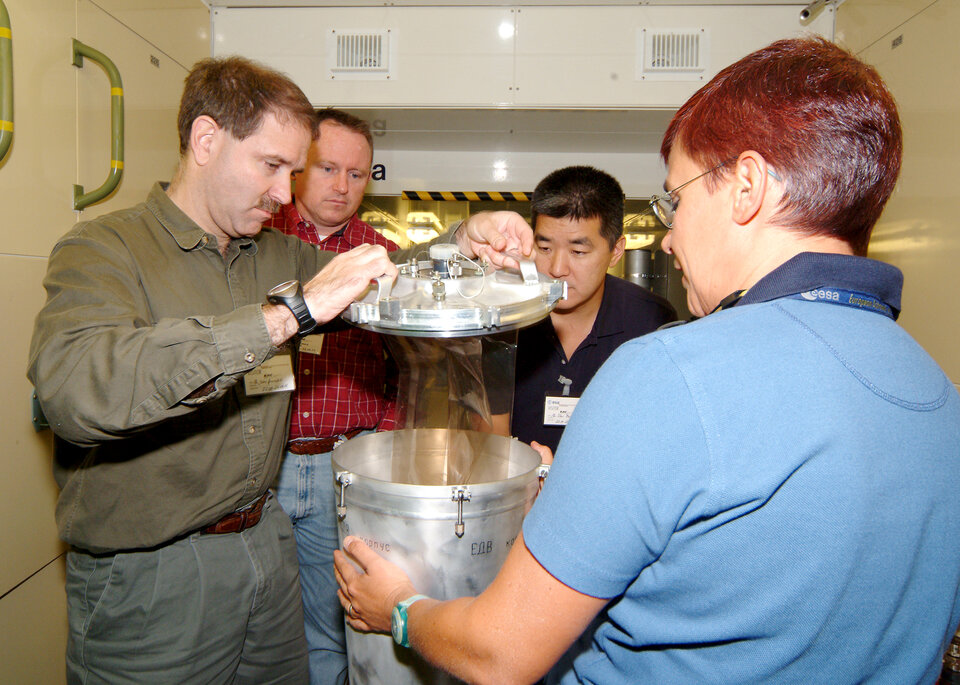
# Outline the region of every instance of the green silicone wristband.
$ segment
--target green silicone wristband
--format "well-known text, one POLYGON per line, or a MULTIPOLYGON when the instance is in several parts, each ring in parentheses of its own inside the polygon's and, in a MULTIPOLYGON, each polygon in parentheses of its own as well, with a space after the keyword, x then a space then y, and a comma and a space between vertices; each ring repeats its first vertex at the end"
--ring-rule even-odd
POLYGON ((422 599, 428 599, 426 595, 417 594, 399 602, 394 608, 391 615, 391 631, 394 641, 399 645, 406 648, 410 648, 407 623, 407 608, 414 603, 422 599))

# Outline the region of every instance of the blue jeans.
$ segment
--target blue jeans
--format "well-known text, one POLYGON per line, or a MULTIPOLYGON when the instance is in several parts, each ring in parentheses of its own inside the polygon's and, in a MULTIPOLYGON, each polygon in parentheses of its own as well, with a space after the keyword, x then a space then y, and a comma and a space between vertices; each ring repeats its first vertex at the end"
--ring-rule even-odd
POLYGON ((331 454, 301 455, 287 452, 283 461, 276 490, 279 503, 289 516, 293 525, 299 564, 306 637, 309 651, 311 685, 339 685, 347 682, 347 665, 343 611, 337 596, 338 585, 334 576, 333 551, 339 547, 336 511, 337 492, 331 465, 331 454))
POLYGON ((193 534, 152 550, 94 556, 74 549, 67 553, 66 582, 69 632, 66 659, 67 683, 97 685, 172 683, 196 685, 222 685, 279 683, 301 685, 307 682, 308 663, 304 638, 293 536, 288 519, 275 501, 267 500, 260 523, 240 533, 213 535, 193 534))

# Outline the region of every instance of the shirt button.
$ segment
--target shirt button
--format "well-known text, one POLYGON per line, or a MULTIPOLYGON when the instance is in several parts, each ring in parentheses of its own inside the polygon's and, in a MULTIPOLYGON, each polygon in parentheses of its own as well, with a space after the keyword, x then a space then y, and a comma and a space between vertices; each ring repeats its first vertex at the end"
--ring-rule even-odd
POLYGON ((303 371, 304 375, 310 375, 310 369, 304 369, 303 371))
POLYGON ((256 431, 256 427, 254 426, 250 426, 248 430, 248 431, 250 434, 254 434, 256 431))
POLYGON ((244 360, 248 363, 253 363, 255 360, 255 355, 251 352, 247 352, 244 356, 244 360))
POLYGON ((303 418, 309 418, 310 414, 309 412, 303 412, 302 415, 303 418))

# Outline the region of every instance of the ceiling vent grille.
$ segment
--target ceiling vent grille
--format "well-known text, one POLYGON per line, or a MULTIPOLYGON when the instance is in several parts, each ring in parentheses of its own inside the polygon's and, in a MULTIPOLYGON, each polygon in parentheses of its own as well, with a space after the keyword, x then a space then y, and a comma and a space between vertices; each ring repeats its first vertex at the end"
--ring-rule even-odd
POLYGON ((660 30, 640 29, 638 33, 638 65, 637 76, 639 80, 703 80, 707 67, 707 58, 709 54, 709 33, 705 28, 696 29, 678 29, 660 30))
POLYGON ((395 61, 394 57, 396 53, 394 35, 390 29, 378 30, 334 30, 330 32, 328 39, 328 63, 330 67, 330 78, 347 80, 380 79, 389 79, 394 76, 392 67, 395 61))

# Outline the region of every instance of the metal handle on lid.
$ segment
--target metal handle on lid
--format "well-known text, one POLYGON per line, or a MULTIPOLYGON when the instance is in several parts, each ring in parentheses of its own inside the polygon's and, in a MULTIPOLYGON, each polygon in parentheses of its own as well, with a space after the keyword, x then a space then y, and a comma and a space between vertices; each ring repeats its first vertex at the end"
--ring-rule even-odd
POLYGON ((534 261, 529 259, 521 259, 519 262, 520 272, 525 284, 530 285, 536 285, 539 281, 539 275, 534 261))
POLYGON ((524 257, 521 253, 515 250, 506 250, 503 254, 516 260, 519 266, 519 270, 525 285, 533 285, 539 283, 539 276, 534 259, 524 257))
POLYGON ((377 300, 378 302, 389 297, 396 280, 396 276, 392 277, 383 275, 375 279, 377 283, 377 300))

